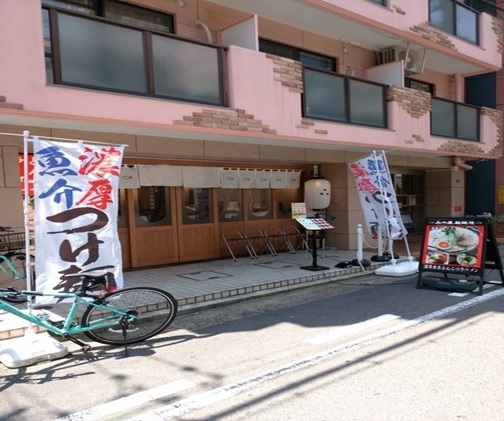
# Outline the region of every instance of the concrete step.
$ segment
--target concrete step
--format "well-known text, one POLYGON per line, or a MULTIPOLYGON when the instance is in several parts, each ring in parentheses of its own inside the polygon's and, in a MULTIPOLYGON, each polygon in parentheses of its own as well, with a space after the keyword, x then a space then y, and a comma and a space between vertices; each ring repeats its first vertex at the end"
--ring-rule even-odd
MULTIPOLYGON (((30 323, 10 313, 0 311, 0 340, 12 339, 14 338, 21 337, 28 333, 30 328, 30 323)), ((36 325, 32 325, 32 331, 35 333, 41 333, 46 331, 46 330, 36 325)), ((23 310, 23 312, 28 312, 28 310, 23 310)))

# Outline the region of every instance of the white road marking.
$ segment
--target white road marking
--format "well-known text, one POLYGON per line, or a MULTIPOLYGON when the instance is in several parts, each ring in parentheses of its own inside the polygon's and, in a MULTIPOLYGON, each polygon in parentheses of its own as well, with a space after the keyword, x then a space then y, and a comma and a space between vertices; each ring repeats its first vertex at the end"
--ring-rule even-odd
POLYGON ((454 293, 449 293, 448 296, 457 297, 463 297, 469 294, 470 293, 464 293, 456 292, 452 292, 454 293))
MULTIPOLYGON (((454 292, 446 294, 449 296, 458 297, 463 297, 473 293, 479 289, 479 285, 474 291, 470 292, 454 292)), ((484 290, 490 288, 492 288, 494 285, 487 283, 483 285, 482 289, 484 290)))
POLYGON ((143 413, 136 417, 128 419, 127 421, 165 421, 170 419, 230 398, 236 396, 283 375, 309 367, 338 355, 358 350, 379 340, 418 326, 432 320, 438 319, 504 295, 504 289, 499 289, 443 309, 433 312, 412 320, 384 329, 350 342, 305 358, 244 379, 235 383, 201 393, 155 410, 143 413))
POLYGON ((389 314, 385 314, 380 316, 363 321, 358 323, 337 328, 308 339, 303 342, 307 343, 317 345, 318 345, 346 336, 359 332, 371 327, 399 318, 400 316, 389 314))
POLYGON ((74 413, 53 421, 87 421, 100 420, 107 416, 113 415, 125 411, 133 409, 151 401, 171 395, 195 386, 192 382, 182 379, 141 392, 130 395, 89 409, 74 413))

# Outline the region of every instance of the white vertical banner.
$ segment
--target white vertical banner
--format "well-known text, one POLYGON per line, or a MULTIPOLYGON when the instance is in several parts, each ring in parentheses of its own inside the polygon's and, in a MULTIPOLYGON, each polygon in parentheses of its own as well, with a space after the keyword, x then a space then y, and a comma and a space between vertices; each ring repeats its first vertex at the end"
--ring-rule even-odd
POLYGON ((107 281, 109 290, 123 287, 121 248, 117 231, 118 199, 118 190, 124 146, 110 146, 91 144, 80 142, 71 143, 48 141, 34 139, 35 232, 36 250, 36 283, 38 291, 49 292, 66 292, 75 290, 75 285, 80 279, 76 277, 64 278, 63 275, 69 275, 84 271, 107 268, 107 281))
POLYGON ((382 151, 379 155, 375 153, 352 163, 349 166, 355 178, 358 190, 360 201, 368 231, 372 234, 373 238, 377 238, 377 228, 379 224, 382 228, 382 232, 385 238, 394 240, 403 238, 407 235, 407 231, 402 221, 392 180, 384 153, 382 151))

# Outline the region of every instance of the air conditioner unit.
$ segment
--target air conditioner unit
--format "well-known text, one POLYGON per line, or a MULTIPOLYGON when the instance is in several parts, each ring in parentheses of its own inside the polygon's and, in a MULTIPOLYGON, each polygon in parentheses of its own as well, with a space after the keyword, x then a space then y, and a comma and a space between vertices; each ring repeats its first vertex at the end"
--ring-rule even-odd
POLYGON ((418 74, 423 72, 425 59, 425 51, 424 53, 424 57, 421 57, 419 53, 410 49, 411 48, 397 47, 398 46, 385 49, 381 51, 381 60, 382 64, 397 61, 403 60, 404 62, 405 74, 418 74))

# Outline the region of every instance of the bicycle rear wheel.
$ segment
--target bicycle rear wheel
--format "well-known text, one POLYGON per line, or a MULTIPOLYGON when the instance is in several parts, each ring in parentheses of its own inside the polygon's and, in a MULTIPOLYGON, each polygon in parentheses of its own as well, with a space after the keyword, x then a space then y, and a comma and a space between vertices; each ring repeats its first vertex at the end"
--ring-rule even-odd
MULTIPOLYGON (((32 285, 27 286, 27 269, 26 265, 27 261, 27 254, 20 252, 10 252, 12 253, 7 253, 1 256, 0 263, 3 269, 0 273, 0 289, 14 288, 19 291, 34 289, 32 285)), ((7 301, 15 303, 21 303, 26 301, 26 297, 17 297, 15 298, 3 298, 7 301)), ((31 266, 31 277, 32 283, 34 283, 35 275, 33 268, 35 266, 31 266)), ((34 263, 34 257, 30 255, 31 263, 34 263)))
MULTIPOLYGON (((98 342, 111 345, 131 344, 141 342, 158 334, 168 327, 177 314, 177 302, 172 295, 159 289, 147 287, 133 287, 110 293, 105 296, 104 300, 112 306, 123 308, 139 317, 134 323, 130 323, 126 330, 126 338, 124 338, 123 330, 120 325, 110 328, 99 328, 85 332, 86 336, 98 342)), ((104 309, 88 306, 82 317, 81 324, 86 327, 93 321, 114 315, 113 310, 104 309)), ((122 316, 118 315, 118 322, 122 316)))

